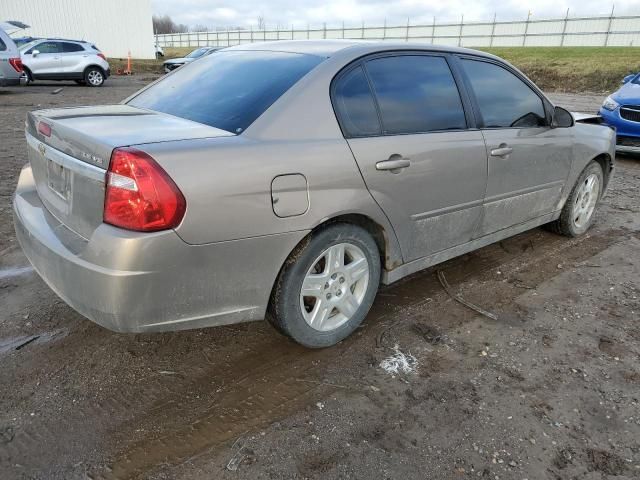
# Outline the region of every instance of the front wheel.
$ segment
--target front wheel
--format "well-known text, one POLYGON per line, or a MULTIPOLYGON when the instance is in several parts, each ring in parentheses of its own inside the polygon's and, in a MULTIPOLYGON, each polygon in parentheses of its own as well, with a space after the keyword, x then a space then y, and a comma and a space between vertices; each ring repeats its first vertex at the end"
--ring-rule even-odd
POLYGON ((579 176, 564 206, 559 219, 549 225, 554 232, 571 237, 576 237, 586 232, 593 222, 594 213, 602 195, 604 188, 604 177, 602 168, 597 161, 591 161, 579 176))
POLYGON ((381 270, 380 254, 375 241, 367 231, 355 225, 337 223, 312 234, 291 254, 277 280, 271 299, 268 318, 277 329, 302 345, 312 348, 328 347, 337 343, 352 333, 362 322, 371 308, 379 285, 381 270))
POLYGON ((96 67, 89 67, 85 72, 84 80, 88 86, 93 87, 99 87, 103 85, 105 78, 104 72, 100 68, 96 67))

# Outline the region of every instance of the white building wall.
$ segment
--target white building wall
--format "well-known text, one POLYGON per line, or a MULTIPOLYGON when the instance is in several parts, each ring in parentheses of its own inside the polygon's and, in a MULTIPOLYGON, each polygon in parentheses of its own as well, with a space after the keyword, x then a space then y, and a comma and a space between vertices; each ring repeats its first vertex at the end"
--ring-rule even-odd
POLYGON ((0 0, 0 21, 15 20, 22 21, 32 27, 23 32, 12 36, 57 37, 89 41, 97 45, 107 57, 118 58, 125 58, 130 50, 132 58, 154 58, 155 53, 152 20, 151 0, 0 0))

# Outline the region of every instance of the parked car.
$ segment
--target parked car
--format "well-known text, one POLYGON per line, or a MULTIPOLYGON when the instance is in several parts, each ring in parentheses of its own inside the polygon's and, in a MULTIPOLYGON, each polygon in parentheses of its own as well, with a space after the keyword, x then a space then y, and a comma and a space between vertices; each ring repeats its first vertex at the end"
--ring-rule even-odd
POLYGON ((39 39, 22 46, 20 50, 27 84, 36 80, 73 80, 77 83, 93 87, 101 87, 110 74, 110 66, 104 54, 93 44, 82 41, 62 39, 39 39))
POLYGON ((202 47, 194 50, 184 57, 179 58, 175 58, 167 60, 163 63, 165 73, 168 73, 181 66, 192 62, 197 59, 207 55, 219 49, 215 47, 202 47))
POLYGON ((9 35, 0 27, 0 87, 19 85, 23 70, 23 67, 19 52, 17 47, 9 35))
POLYGON ((616 128, 617 134, 617 148, 619 152, 634 153, 640 153, 640 73, 628 75, 624 78, 622 87, 617 91, 606 98, 601 107, 599 112, 606 124, 610 125, 616 128))
POLYGON ((37 37, 25 36, 23 37, 13 38, 13 40, 17 47, 19 48, 24 45, 33 41, 41 39, 37 37))
POLYGON ((359 326, 370 309, 380 282, 387 284, 438 263, 543 224, 571 237, 583 234, 593 222, 593 213, 612 176, 616 134, 610 127, 576 123, 569 112, 553 105, 525 75, 498 57, 469 49, 403 43, 339 41, 283 41, 239 46, 211 54, 146 87, 119 105, 40 110, 29 113, 26 128, 29 163, 21 172, 14 200, 16 234, 28 259, 51 288, 80 313, 109 329, 126 332, 147 332, 205 327, 268 318, 279 330, 307 347, 327 347, 345 338, 359 326))

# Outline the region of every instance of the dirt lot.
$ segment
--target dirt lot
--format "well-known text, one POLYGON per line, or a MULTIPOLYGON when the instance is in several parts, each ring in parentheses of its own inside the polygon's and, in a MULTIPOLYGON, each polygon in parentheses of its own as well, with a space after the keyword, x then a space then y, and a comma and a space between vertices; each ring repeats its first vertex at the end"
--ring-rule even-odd
MULTIPOLYGON (((448 262, 382 290, 362 329, 335 348, 312 352, 294 345, 262 322, 179 333, 144 335, 114 334, 82 318, 55 296, 29 267, 14 239, 10 201, 20 167, 25 163, 24 116, 27 111, 41 107, 117 102, 144 84, 149 78, 111 78, 101 90, 69 85, 54 95, 59 83, 0 92, 0 478, 239 479, 286 478, 448 479, 469 478, 508 479, 640 479, 640 159, 619 158, 615 177, 588 236, 572 240, 537 229, 448 262), (442 288, 435 274, 441 269, 454 290, 497 316, 495 321, 455 302, 442 288), (390 375, 379 364, 399 351, 409 356, 415 371, 390 375)), ((603 97, 558 95, 557 102, 578 110, 594 110, 603 97)))

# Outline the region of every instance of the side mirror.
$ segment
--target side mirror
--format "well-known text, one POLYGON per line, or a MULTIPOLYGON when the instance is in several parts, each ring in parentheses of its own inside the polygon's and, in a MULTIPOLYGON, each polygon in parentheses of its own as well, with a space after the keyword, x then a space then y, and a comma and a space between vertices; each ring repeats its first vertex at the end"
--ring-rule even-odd
POLYGON ((636 75, 637 74, 632 74, 625 76, 622 81, 622 84, 625 84, 632 80, 636 75))
POLYGON ((33 50, 32 53, 32 57, 36 57, 40 54, 39 50, 33 50))
POLYGON ((554 110, 552 122, 552 128, 568 128, 574 126, 575 122, 573 117, 570 112, 565 109, 561 107, 555 106, 554 110))

